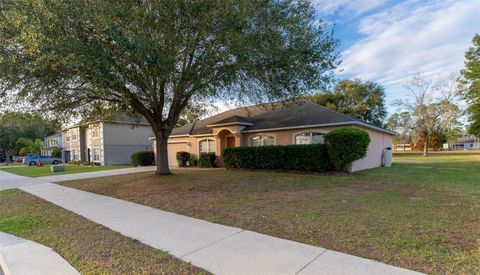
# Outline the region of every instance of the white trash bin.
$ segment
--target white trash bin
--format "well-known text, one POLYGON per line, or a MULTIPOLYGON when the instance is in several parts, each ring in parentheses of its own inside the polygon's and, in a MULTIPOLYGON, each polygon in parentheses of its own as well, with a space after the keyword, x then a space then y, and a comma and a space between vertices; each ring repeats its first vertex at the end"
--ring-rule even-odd
POLYGON ((391 159, 393 158, 392 149, 389 147, 388 147, 384 149, 383 154, 383 166, 386 167, 391 167, 392 163, 393 160, 391 159))

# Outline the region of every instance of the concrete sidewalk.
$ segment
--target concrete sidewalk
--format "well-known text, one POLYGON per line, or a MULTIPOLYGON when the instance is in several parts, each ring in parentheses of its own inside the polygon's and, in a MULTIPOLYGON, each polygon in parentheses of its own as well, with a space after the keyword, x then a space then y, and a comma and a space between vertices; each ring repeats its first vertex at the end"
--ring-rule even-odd
POLYGON ((6 233, 0 232, 0 274, 2 274, 2 269, 6 275, 28 274, 43 275, 59 274, 66 275, 70 274, 75 275, 80 274, 68 262, 50 248, 29 240, 23 239, 6 233))
POLYGON ((10 189, 18 188, 23 186, 27 186, 42 183, 46 182, 45 181, 34 178, 24 177, 20 176, 0 170, 0 191, 10 189))
MULTIPOLYGON (((165 251, 187 262, 216 274, 419 274, 415 272, 366 259, 313 246, 261 234, 237 228, 212 223, 109 197, 95 194, 50 183, 38 183, 31 185, 19 187, 23 190, 53 203, 122 234, 158 249, 165 251)), ((20 181, 23 177, 17 176, 20 181)))
POLYGON ((82 179, 102 177, 119 175, 137 173, 142 172, 155 171, 157 167, 153 166, 147 166, 143 167, 137 167, 98 171, 81 173, 65 174, 32 178, 17 175, 0 170, 0 191, 10 189, 42 183, 49 182, 57 182, 62 181, 82 179))
POLYGON ((55 182, 72 180, 92 178, 120 175, 127 174, 143 172, 153 171, 157 170, 155 166, 145 166, 141 167, 136 167, 116 169, 108 170, 104 170, 91 172, 79 173, 66 174, 47 176, 35 178, 44 182, 55 182))

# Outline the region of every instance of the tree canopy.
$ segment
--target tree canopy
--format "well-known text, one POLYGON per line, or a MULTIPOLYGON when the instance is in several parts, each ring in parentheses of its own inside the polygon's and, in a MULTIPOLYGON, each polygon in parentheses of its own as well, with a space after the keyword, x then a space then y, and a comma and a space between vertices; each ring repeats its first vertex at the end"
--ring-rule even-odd
POLYGON ((383 126, 384 119, 387 114, 385 107, 385 92, 383 87, 373 82, 369 81, 362 82, 361 80, 356 79, 354 80, 345 80, 339 81, 331 92, 316 94, 308 97, 309 100, 316 103, 329 108, 352 116, 378 126, 383 126))
POLYGON ((38 114, 31 114, 15 112, 8 112, 0 115, 0 151, 9 154, 17 154, 22 146, 16 143, 20 138, 31 139, 40 139, 59 130, 61 126, 57 119, 47 119, 38 114))
POLYGON ((390 130, 399 134, 394 137, 394 142, 400 141, 402 143, 410 143, 412 135, 412 119, 409 111, 405 111, 397 113, 393 113, 387 120, 385 127, 390 130))
POLYGON ((472 40, 473 46, 468 49, 465 54, 465 68, 461 72, 462 77, 461 82, 465 87, 464 94, 465 98, 469 104, 468 110, 470 114, 470 119, 471 123, 468 129, 470 134, 472 134, 476 136, 480 136, 480 35, 476 34, 472 40))
POLYGON ((106 105, 128 113, 140 114, 150 123, 157 142, 157 174, 168 174, 167 140, 182 112, 190 102, 200 104, 210 98, 261 101, 283 100, 302 96, 309 91, 322 88, 331 81, 331 71, 337 64, 336 41, 324 22, 318 20, 310 1, 268 0, 206 0, 202 1, 184 0, 126 1, 108 0, 100 1, 38 0, 5 0, 0 3, 1 16, 0 27, 0 84, 3 97, 8 95, 29 100, 37 106, 63 112, 100 110, 106 105))
POLYGON ((21 137, 23 138, 18 139, 16 143, 20 146, 19 153, 21 154, 32 153, 40 155, 41 151, 43 148, 44 144, 42 139, 31 139, 25 138, 21 137))

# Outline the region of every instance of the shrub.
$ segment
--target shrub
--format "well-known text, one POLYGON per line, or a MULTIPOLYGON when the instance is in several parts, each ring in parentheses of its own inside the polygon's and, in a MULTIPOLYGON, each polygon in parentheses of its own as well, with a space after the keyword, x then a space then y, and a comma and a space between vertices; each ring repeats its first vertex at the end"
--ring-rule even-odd
POLYGON ((86 161, 80 164, 83 166, 99 166, 102 164, 99 162, 90 161, 86 161))
POLYGON ((154 152, 152 151, 141 151, 139 152, 133 153, 131 156, 131 161, 133 166, 145 166, 152 165, 155 163, 154 158, 154 152))
POLYGON ((79 165, 82 163, 79 161, 69 161, 68 164, 75 165, 79 165))
POLYGON ((325 141, 327 146, 328 154, 332 163, 337 171, 348 171, 351 164, 355 161, 362 158, 366 155, 370 139, 369 135, 366 131, 355 128, 340 128, 330 132, 325 135, 325 141))
POLYGON ((188 161, 188 165, 193 167, 197 167, 199 164, 199 162, 198 157, 197 159, 195 155, 190 155, 190 157, 188 161))
POLYGON ((189 152, 179 151, 181 152, 177 152, 176 157, 178 164, 179 167, 186 167, 187 165, 187 163, 190 158, 190 154, 189 152))
POLYGON ((55 158, 61 158, 62 156, 62 148, 60 147, 54 147, 52 151, 52 155, 51 156, 55 158))
POLYGON ((284 170, 306 171, 313 172, 324 172, 330 170, 330 163, 325 144, 312 144, 310 145, 282 145, 272 146, 250 147, 244 147, 226 148, 222 154, 225 167, 253 169, 284 170))
POLYGON ((216 157, 215 153, 201 153, 199 158, 198 163, 199 167, 205 168, 209 168, 217 166, 216 165, 216 157))

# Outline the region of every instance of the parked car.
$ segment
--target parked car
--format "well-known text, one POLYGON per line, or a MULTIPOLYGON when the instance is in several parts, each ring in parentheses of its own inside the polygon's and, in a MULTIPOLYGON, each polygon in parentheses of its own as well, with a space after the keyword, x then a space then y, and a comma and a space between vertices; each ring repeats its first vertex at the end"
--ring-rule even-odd
POLYGON ((62 160, 58 158, 50 157, 52 156, 41 156, 30 154, 28 155, 26 155, 23 160, 23 164, 32 166, 36 165, 40 162, 43 164, 57 164, 62 163, 62 160))

